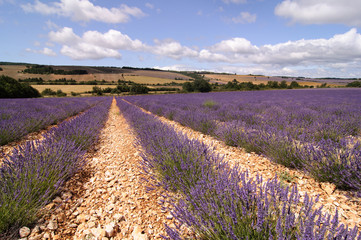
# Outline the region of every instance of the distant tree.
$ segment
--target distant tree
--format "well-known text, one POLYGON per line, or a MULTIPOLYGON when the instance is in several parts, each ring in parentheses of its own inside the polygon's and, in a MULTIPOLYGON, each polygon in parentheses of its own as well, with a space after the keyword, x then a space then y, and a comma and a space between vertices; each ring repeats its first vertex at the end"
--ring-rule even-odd
POLYGON ((290 84, 289 88, 292 89, 296 88, 300 88, 301 87, 298 82, 294 81, 293 80, 290 84))
POLYGON ((189 92, 193 92, 194 90, 194 85, 190 82, 185 82, 184 84, 183 82, 182 88, 184 91, 189 92))
POLYGON ((193 82, 194 88, 195 91, 204 92, 209 92, 213 89, 212 88, 209 82, 203 79, 197 79, 193 82))
POLYGON ((139 84, 132 84, 130 87, 130 91, 129 89, 130 94, 147 94, 149 92, 149 88, 143 85, 139 84))
POLYGON ((321 88, 327 88, 327 86, 328 88, 327 83, 324 83, 316 87, 321 88))
POLYGON ((63 91, 59 89, 58 91, 57 89, 56 96, 59 97, 63 97, 67 96, 67 94, 63 92, 63 91))
POLYGON ((267 83, 267 87, 275 89, 273 88, 279 88, 279 85, 277 81, 268 81, 267 83))
POLYGON ((21 83, 14 79, 10 77, 2 75, 1 77, 0 75, 0 98, 28 98, 41 97, 40 93, 35 89, 26 83, 21 83))
POLYGON ((361 87, 361 81, 354 81, 352 82, 347 84, 346 87, 361 87))
POLYGON ((98 95, 99 96, 103 95, 102 89, 100 87, 94 86, 92 92, 94 95, 98 95))
POLYGON ((53 90, 49 88, 45 88, 41 93, 43 96, 55 96, 56 94, 57 93, 53 90))
POLYGON ((284 80, 280 82, 282 83, 279 84, 279 88, 286 89, 288 86, 286 81, 284 80))

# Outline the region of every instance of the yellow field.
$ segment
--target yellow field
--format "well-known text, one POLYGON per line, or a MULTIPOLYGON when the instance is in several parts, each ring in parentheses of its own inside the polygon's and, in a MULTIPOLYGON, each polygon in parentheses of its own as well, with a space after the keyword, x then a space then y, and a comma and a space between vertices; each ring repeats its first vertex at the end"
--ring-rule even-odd
MULTIPOLYGON (((155 76, 145 76, 136 74, 124 73, 126 74, 116 73, 98 73, 82 75, 68 75, 46 74, 25 74, 20 72, 27 68, 23 65, 2 65, 0 66, 4 71, 0 71, 0 75, 6 75, 13 78, 17 79, 36 78, 42 78, 44 81, 53 80, 64 78, 69 79, 67 80, 73 79, 77 81, 91 81, 95 80, 100 81, 104 80, 108 82, 116 82, 119 80, 133 81, 134 82, 144 84, 162 84, 174 82, 183 83, 187 80, 176 80, 173 78, 164 78, 166 77, 183 76, 179 74, 178 75, 171 73, 164 73, 155 71, 151 74, 155 76)), ((136 71, 136 72, 147 74, 153 71, 136 71)))
POLYGON ((128 81, 132 81, 136 83, 143 84, 162 84, 174 82, 179 83, 183 83, 188 81, 182 80, 178 80, 161 78, 157 77, 141 76, 135 76, 125 75, 124 78, 124 80, 128 81))
MULTIPOLYGON (((268 81, 280 81, 285 80, 289 83, 296 80, 296 78, 287 78, 283 79, 280 77, 256 76, 258 75, 238 75, 218 74, 205 74, 205 78, 211 81, 211 82, 226 83, 235 79, 239 82, 251 82, 254 84, 258 84, 262 83, 267 84, 268 81)), ((297 81, 300 85, 317 86, 321 85, 322 84, 318 82, 304 81, 297 81)), ((341 86, 338 84, 328 83, 329 86, 341 86)))
POLYGON ((88 91, 92 91, 93 87, 95 86, 99 87, 103 89, 108 87, 113 88, 117 87, 115 86, 117 85, 31 85, 40 92, 42 92, 44 89, 49 88, 55 91, 60 90, 61 90, 69 95, 72 92, 79 93, 83 93, 88 91))

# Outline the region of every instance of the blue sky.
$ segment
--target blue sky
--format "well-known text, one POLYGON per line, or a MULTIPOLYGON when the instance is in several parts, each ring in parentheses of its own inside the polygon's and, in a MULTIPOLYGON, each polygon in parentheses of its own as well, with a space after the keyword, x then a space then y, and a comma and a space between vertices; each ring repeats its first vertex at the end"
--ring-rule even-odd
POLYGON ((0 0, 0 61, 25 62, 43 64, 68 65, 116 66, 151 67, 175 70, 204 70, 245 74, 283 75, 313 77, 361 77, 361 0, 198 0, 194 1, 156 0, 129 0, 125 1, 95 0, 28 0, 0 0))

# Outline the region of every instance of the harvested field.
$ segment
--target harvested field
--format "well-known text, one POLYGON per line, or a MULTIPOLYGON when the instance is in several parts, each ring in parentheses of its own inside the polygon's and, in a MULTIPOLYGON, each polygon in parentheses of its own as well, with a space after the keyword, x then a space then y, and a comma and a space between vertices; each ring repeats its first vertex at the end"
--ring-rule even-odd
POLYGON ((65 93, 69 94, 72 92, 79 93, 83 93, 88 91, 92 91, 94 86, 96 86, 102 88, 102 89, 107 88, 114 88, 117 86, 115 85, 31 85, 40 92, 42 92, 44 89, 49 88, 55 91, 60 90, 61 90, 65 93))
MULTIPOLYGON (((268 81, 276 81, 280 82, 285 80, 289 83, 293 81, 297 81, 300 85, 317 86, 321 85, 323 83, 321 82, 317 82, 310 80, 312 79, 307 79, 297 80, 297 78, 286 78, 269 76, 249 75, 238 75, 218 74, 205 74, 205 78, 210 80, 212 82, 217 82, 221 84, 225 84, 230 81, 232 81, 235 79, 239 82, 251 82, 254 84, 267 84, 268 81)), ((341 84, 332 82, 327 85, 331 86, 341 86, 341 84)))
POLYGON ((137 83, 146 84, 160 84, 169 83, 173 81, 176 82, 182 83, 189 79, 187 76, 181 74, 169 72, 160 71, 142 70, 128 70, 130 69, 123 70, 119 68, 113 73, 109 72, 105 73, 100 70, 96 71, 96 69, 87 67, 53 67, 56 69, 70 70, 75 69, 80 69, 87 70, 90 74, 80 75, 69 75, 47 74, 26 74, 20 72, 27 68, 23 65, 1 65, 0 67, 4 69, 1 74, 9 76, 16 79, 37 78, 42 78, 44 81, 53 80, 64 78, 68 80, 73 79, 77 81, 93 81, 95 80, 100 81, 104 80, 108 82, 117 82, 118 80, 122 80, 133 81, 137 83), (180 79, 185 79, 183 80, 175 80, 175 78, 180 79))

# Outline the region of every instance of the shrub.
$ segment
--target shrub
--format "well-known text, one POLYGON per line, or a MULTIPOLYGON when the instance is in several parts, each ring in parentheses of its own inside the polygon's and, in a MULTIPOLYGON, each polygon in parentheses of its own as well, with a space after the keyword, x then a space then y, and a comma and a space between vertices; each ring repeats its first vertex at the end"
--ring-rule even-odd
POLYGON ((49 88, 46 88, 40 93, 44 96, 55 96, 57 93, 53 90, 49 88))

